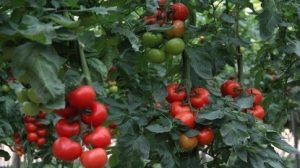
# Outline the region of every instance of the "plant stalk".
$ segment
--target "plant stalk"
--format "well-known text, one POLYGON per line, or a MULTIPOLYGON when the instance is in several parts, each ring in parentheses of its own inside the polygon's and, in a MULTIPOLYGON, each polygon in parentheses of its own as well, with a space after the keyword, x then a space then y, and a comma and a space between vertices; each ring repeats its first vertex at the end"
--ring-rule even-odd
POLYGON ((81 62, 81 64, 83 71, 84 74, 88 85, 91 85, 92 83, 91 75, 88 67, 85 55, 83 49, 83 44, 78 41, 79 50, 81 62))
MULTIPOLYGON (((184 51, 182 55, 183 65, 183 73, 182 78, 183 76, 183 82, 186 88, 187 92, 187 97, 191 96, 190 95, 190 91, 192 87, 191 78, 191 62, 190 58, 185 51, 184 51)), ((188 102, 189 103, 190 105, 190 102, 188 102)), ((187 100, 189 101, 189 99, 187 100)))
MULTIPOLYGON (((242 56, 240 45, 238 45, 237 47, 236 45, 237 58, 238 74, 238 80, 242 86, 243 76, 243 54, 242 56)), ((239 17, 240 9, 239 4, 236 8, 235 26, 235 38, 238 39, 239 39, 239 17)))

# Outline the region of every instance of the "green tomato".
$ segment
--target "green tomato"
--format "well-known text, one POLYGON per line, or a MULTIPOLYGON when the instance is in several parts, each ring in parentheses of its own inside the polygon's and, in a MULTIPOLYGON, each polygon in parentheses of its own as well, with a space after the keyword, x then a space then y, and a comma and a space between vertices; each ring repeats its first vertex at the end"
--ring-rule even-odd
POLYGON ((31 102, 24 102, 22 105, 21 111, 25 113, 24 114, 31 116, 34 116, 38 114, 40 110, 39 111, 39 107, 35 104, 31 102))
POLYGON ((165 52, 163 50, 157 49, 151 49, 147 51, 146 54, 146 55, 148 59, 151 63, 163 63, 165 60, 165 52))
POLYGON ((108 85, 111 86, 118 84, 115 82, 117 81, 108 81, 108 85))
POLYGON ((38 96, 34 91, 32 88, 27 91, 27 95, 30 101, 35 102, 33 103, 40 104, 42 102, 40 97, 38 97, 38 96))
POLYGON ((170 40, 166 43, 165 47, 165 51, 170 54, 177 55, 181 54, 184 50, 185 49, 185 45, 184 41, 180 38, 174 38, 170 40))
POLYGON ((21 90, 20 90, 16 92, 17 99, 19 102, 23 102, 28 101, 27 93, 25 89, 21 90))
POLYGON ((7 85, 5 84, 1 86, 1 90, 6 93, 10 91, 10 87, 7 85))
POLYGON ((163 36, 160 34, 154 34, 150 32, 147 32, 143 34, 142 38, 142 42, 144 46, 145 47, 149 47, 151 48, 156 46, 162 43, 163 39, 163 36))
POLYGON ((152 165, 152 168, 162 168, 161 164, 157 163, 156 163, 152 165))
POLYGON ((109 93, 114 93, 118 92, 118 87, 119 86, 113 85, 109 87, 109 93))

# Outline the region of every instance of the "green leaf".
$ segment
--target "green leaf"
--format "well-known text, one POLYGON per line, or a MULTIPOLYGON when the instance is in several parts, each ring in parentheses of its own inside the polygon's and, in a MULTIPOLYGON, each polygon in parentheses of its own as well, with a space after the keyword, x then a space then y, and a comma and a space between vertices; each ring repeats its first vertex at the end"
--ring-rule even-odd
POLYGON ((88 58, 87 61, 89 67, 94 75, 95 79, 98 79, 101 78, 103 82, 104 81, 106 80, 108 71, 106 66, 102 61, 98 59, 93 57, 94 58, 88 58))
POLYGON ((189 47, 185 49, 186 53, 190 58, 191 60, 191 66, 194 71, 200 78, 207 79, 211 79, 212 77, 212 66, 211 61, 209 57, 210 57, 207 52, 200 50, 202 49, 196 48, 191 48, 189 47))
POLYGON ((265 0, 263 1, 262 2, 262 8, 264 9, 262 13, 259 16, 259 20, 260 34, 263 39, 266 39, 270 37, 273 33, 276 27, 278 27, 278 26, 280 22, 280 18, 276 10, 277 10, 276 4, 274 0, 265 0))
POLYGON ((161 126, 162 125, 156 124, 152 124, 154 125, 150 125, 145 128, 151 132, 156 133, 162 133, 169 132, 172 130, 170 128, 161 126))
POLYGON ((46 17, 47 18, 51 19, 54 22, 65 27, 70 28, 78 27, 80 23, 80 21, 74 21, 64 16, 56 14, 51 14, 46 17))
POLYGON ((298 57, 300 57, 300 41, 298 41, 295 43, 294 52, 298 57))
POLYGON ((243 97, 237 100, 236 105, 237 103, 237 105, 240 109, 244 109, 251 108, 253 105, 253 96, 248 96, 250 97, 243 97))
POLYGON ((59 57, 55 50, 50 46, 46 46, 35 43, 28 42, 16 48, 15 53, 12 60, 13 60, 12 64, 14 68, 13 72, 17 79, 21 78, 25 76, 29 78, 29 81, 33 89, 38 95, 38 97, 42 98, 42 102, 50 109, 62 108, 65 104, 65 86, 60 80, 57 75, 59 70, 61 66, 64 62, 63 58, 59 57))
POLYGON ((28 15, 25 15, 22 20, 22 24, 24 25, 24 28, 22 27, 19 28, 19 31, 24 37, 37 42, 44 44, 52 44, 52 39, 56 37, 55 29, 52 25, 51 23, 46 24, 39 21, 36 17, 28 15))
POLYGON ((105 15, 109 14, 109 12, 113 12, 117 11, 117 7, 108 7, 108 8, 101 6, 94 7, 90 8, 86 8, 82 6, 81 5, 81 9, 79 10, 84 11, 86 11, 95 12, 96 14, 105 15))
POLYGON ((221 119, 224 117, 224 112, 220 110, 216 110, 218 111, 210 111, 202 112, 198 113, 198 119, 212 120, 221 119))
POLYGON ((220 130, 221 135, 223 138, 224 143, 229 146, 234 146, 243 144, 249 137, 249 135, 247 131, 247 128, 243 123, 235 121, 233 121, 224 125, 220 130))
POLYGON ((135 51, 139 51, 139 49, 141 45, 141 43, 139 39, 134 33, 133 31, 119 27, 115 26, 113 26, 112 31, 114 33, 118 33, 123 35, 127 37, 132 46, 132 47, 135 51))
POLYGON ((276 147, 280 149, 289 153, 299 154, 299 151, 295 148, 290 145, 285 141, 284 141, 278 133, 274 131, 270 131, 266 133, 266 135, 269 141, 276 147))
POLYGON ((4 150, 0 149, 0 157, 4 158, 5 161, 7 161, 11 158, 8 152, 4 150))

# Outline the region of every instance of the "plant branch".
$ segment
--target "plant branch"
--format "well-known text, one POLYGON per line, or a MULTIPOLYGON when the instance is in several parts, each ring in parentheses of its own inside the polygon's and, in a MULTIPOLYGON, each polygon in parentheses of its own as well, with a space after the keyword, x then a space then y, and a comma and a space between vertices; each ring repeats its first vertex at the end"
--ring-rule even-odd
MULTIPOLYGON (((241 52, 240 45, 239 45, 237 46, 236 47, 237 57, 238 73, 238 80, 241 84, 242 86, 243 76, 243 56, 241 52)), ((239 18, 240 8, 238 4, 236 8, 235 25, 235 38, 238 39, 239 39, 239 18)))
POLYGON ((83 71, 84 74, 87 82, 89 86, 90 84, 91 86, 92 82, 91 75, 88 67, 85 55, 83 49, 84 46, 83 45, 79 40, 78 42, 79 50, 81 62, 81 64, 83 71))

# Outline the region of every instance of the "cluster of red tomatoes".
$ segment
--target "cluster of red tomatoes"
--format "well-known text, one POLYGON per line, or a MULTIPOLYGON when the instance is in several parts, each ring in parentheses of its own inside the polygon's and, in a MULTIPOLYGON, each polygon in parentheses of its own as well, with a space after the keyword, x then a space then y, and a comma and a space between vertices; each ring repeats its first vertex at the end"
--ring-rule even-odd
MULTIPOLYGON (((186 89, 182 86, 174 83, 170 83, 167 87, 167 95, 166 99, 170 104, 170 115, 176 119, 181 120, 182 124, 190 128, 195 128, 196 124, 196 113, 192 112, 192 108, 196 110, 199 110, 208 104, 209 104, 209 99, 210 93, 205 88, 199 87, 193 88, 190 93, 190 97, 189 98, 191 106, 183 104, 187 97, 186 89)), ((181 147, 185 150, 191 150, 197 146, 198 144, 203 145, 208 145, 213 141, 214 137, 214 133, 212 129, 206 126, 202 126, 199 130, 198 136, 190 137, 181 133, 179 141, 181 147)))
POLYGON ((26 138, 28 142, 30 142, 34 143, 38 146, 40 147, 44 145, 46 142, 47 141, 46 138, 45 138, 48 132, 45 126, 42 122, 42 120, 44 120, 46 116, 46 113, 44 112, 39 112, 39 114, 38 115, 34 117, 25 115, 23 119, 23 120, 25 124, 25 130, 27 134, 26 138))
POLYGON ((165 8, 166 1, 159 1, 160 6, 154 14, 150 16, 145 16, 144 21, 148 24, 155 24, 159 23, 161 27, 164 23, 170 19, 172 22, 172 27, 164 32, 165 36, 169 39, 163 44, 164 39, 162 34, 159 33, 147 32, 143 34, 142 39, 143 46, 147 49, 145 54, 149 61, 153 63, 163 63, 167 56, 180 55, 184 51, 185 47, 185 42, 181 39, 185 32, 185 26, 184 21, 188 18, 189 12, 188 8, 183 4, 178 2, 173 4, 171 7, 171 10, 169 16, 165 8))
POLYGON ((24 148, 22 144, 21 145, 22 140, 21 142, 21 137, 19 133, 17 131, 14 135, 15 149, 15 151, 16 155, 20 157, 21 156, 24 154, 24 148))
POLYGON ((107 161, 107 154, 105 150, 111 143, 111 134, 109 129, 102 126, 106 119, 108 115, 106 106, 96 100, 96 94, 94 89, 90 86, 81 86, 73 90, 69 93, 67 97, 68 102, 67 103, 68 105, 63 109, 55 110, 56 114, 62 117, 55 125, 55 129, 58 137, 55 141, 52 146, 52 150, 53 154, 56 158, 60 160, 69 162, 74 160, 80 157, 81 164, 86 168, 100 168, 104 167, 107 161), (85 145, 87 150, 83 151, 82 145, 78 142, 71 139, 82 139, 85 145), (81 132, 81 127, 85 125, 90 128, 91 132, 81 132), (94 149, 89 149, 90 146, 94 149))
MULTIPOLYGON (((252 113, 255 118, 259 119, 263 120, 265 116, 265 112, 263 107, 260 105, 263 99, 263 97, 262 92, 255 88, 247 88, 246 90, 246 94, 249 96, 253 96, 253 107, 249 109, 247 109, 244 111, 252 113)), ((235 98, 241 95, 242 94, 242 90, 241 85, 237 82, 233 80, 228 80, 224 82, 221 87, 221 92, 223 96, 230 96, 233 98, 235 98)))

